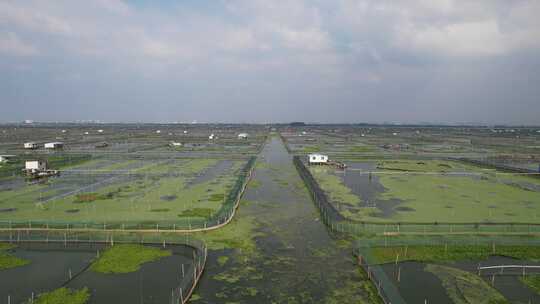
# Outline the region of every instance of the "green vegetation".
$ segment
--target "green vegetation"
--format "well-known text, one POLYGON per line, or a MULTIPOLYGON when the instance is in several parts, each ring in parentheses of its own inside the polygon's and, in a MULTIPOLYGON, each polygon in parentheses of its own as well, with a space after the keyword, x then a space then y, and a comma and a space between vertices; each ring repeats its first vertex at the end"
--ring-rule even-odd
POLYGON ((347 150, 347 152, 363 153, 367 152, 371 152, 375 151, 375 148, 373 146, 363 145, 353 145, 355 146, 350 146, 347 150))
MULTIPOLYGON (((528 191, 518 187, 502 183, 495 178, 485 177, 481 178, 475 177, 436 175, 408 175, 403 177, 390 175, 379 175, 380 182, 388 190, 379 196, 383 200, 396 199, 403 201, 398 207, 407 207, 409 211, 401 211, 396 208, 393 216, 381 220, 420 222, 537 222, 540 209, 540 192, 528 191)), ((377 220, 377 218, 371 218, 368 220, 377 220)))
POLYGON ((227 262, 229 259, 229 257, 227 256, 219 256, 218 259, 218 263, 220 266, 224 266, 227 262))
MULTIPOLYGON (((84 164, 104 171, 128 168, 138 174, 126 178, 122 176, 114 177, 109 182, 101 184, 96 177, 86 176, 62 176, 48 180, 43 183, 23 184, 9 191, 0 191, 1 208, 10 211, 0 212, 0 220, 22 221, 37 220, 53 224, 57 221, 70 222, 127 223, 166 223, 170 225, 185 226, 196 221, 201 221, 220 210, 227 195, 238 178, 238 171, 245 161, 232 161, 232 167, 220 172, 211 178, 196 182, 193 181, 207 169, 218 164, 219 159, 185 159, 174 161, 149 162, 140 160, 129 160, 116 162, 99 160, 92 160, 84 164), (64 196, 63 193, 85 188, 91 191, 64 196), (87 188, 96 182, 98 186, 87 188)), ((76 166, 72 169, 80 168, 76 166)))
POLYGON ((6 251, 15 247, 10 244, 0 243, 0 271, 3 270, 17 267, 26 265, 30 263, 30 261, 28 260, 17 257, 16 257, 6 251))
POLYGON ((325 167, 314 167, 310 169, 314 177, 333 203, 337 205, 342 215, 353 220, 377 222, 452 223, 483 223, 487 222, 506 223, 534 223, 540 220, 540 182, 538 178, 508 174, 498 174, 492 170, 484 170, 470 165, 449 161, 421 160, 387 160, 378 162, 378 170, 382 172, 372 174, 386 190, 375 194, 374 207, 359 207, 360 197, 352 193, 340 177, 333 174, 333 170, 325 167), (383 212, 377 207, 384 204, 392 206, 383 212))
POLYGON ((540 294, 540 276, 536 275, 527 275, 529 276, 521 277, 520 276, 520 280, 526 285, 530 288, 532 289, 539 294, 540 294))
POLYGON ((377 169, 392 170, 414 172, 438 172, 461 171, 469 171, 472 167, 460 163, 448 161, 436 160, 438 161, 430 160, 386 160, 378 162, 377 169))
POLYGON ((477 275, 457 269, 440 265, 428 264, 426 267, 426 271, 430 272, 437 276, 441 281, 449 297, 457 304, 498 304, 509 303, 498 291, 490 286, 477 275))
POLYGON ((399 262, 406 261, 430 262, 447 261, 472 260, 483 260, 493 255, 505 256, 523 260, 536 261, 540 261, 540 247, 536 246, 513 246, 499 245, 495 246, 483 245, 450 245, 446 246, 417 246, 395 247, 377 247, 370 249, 375 263, 390 263, 395 262, 397 257, 399 262))
POLYGON ((186 210, 182 212, 182 213, 177 216, 181 217, 196 217, 207 218, 211 216, 214 211, 213 209, 205 208, 193 208, 195 209, 186 210))
POLYGON ((330 293, 326 298, 324 302, 326 304, 332 304, 351 303, 351 299, 356 299, 360 301, 353 303, 368 304, 378 304, 383 303, 375 287, 371 282, 363 270, 359 269, 358 271, 361 279, 359 282, 350 280, 348 280, 332 289, 330 293))
MULTIPOLYGON (((67 288, 63 287, 53 291, 40 294, 37 298, 33 303, 38 304, 83 304, 87 303, 90 298, 90 293, 87 287, 78 290, 74 290, 67 288)), ((27 303, 31 303, 30 299, 27 303)))
POLYGON ((116 245, 106 250, 91 266, 91 270, 101 273, 126 273, 138 271, 141 265, 145 263, 152 262, 171 255, 171 251, 166 250, 162 250, 158 248, 150 247, 134 244, 124 244, 120 245, 116 245))
POLYGON ((349 188, 343 184, 342 180, 338 176, 331 174, 331 169, 325 168, 327 167, 310 167, 311 172, 315 178, 319 183, 320 187, 328 194, 330 200, 334 202, 351 204, 354 205, 358 205, 360 202, 360 198, 351 192, 349 188))

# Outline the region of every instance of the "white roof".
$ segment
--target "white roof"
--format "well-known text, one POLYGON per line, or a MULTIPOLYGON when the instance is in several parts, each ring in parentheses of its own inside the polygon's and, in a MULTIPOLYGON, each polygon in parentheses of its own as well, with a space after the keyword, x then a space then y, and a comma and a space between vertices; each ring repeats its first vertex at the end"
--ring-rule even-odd
POLYGON ((323 154, 317 153, 313 153, 308 155, 310 156, 308 157, 326 157, 328 156, 323 154))
POLYGON ((44 144, 47 145, 54 145, 52 144, 56 145, 60 144, 60 145, 64 143, 62 142, 51 142, 44 144))

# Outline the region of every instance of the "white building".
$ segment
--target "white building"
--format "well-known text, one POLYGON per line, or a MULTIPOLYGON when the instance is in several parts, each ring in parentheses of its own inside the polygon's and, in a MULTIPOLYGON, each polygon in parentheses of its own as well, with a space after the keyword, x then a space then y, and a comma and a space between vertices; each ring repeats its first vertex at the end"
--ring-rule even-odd
POLYGON ((10 161, 11 159, 15 157, 15 155, 0 155, 0 163, 6 163, 10 161))
POLYGON ((308 156, 309 164, 326 164, 328 161, 328 157, 327 155, 319 154, 309 154, 308 156))
POLYGON ((157 131, 154 133, 159 134, 161 133, 161 130, 155 130, 157 131))
POLYGON ((33 160, 29 161, 26 161, 25 164, 25 169, 28 171, 36 172, 37 171, 44 171, 47 169, 47 165, 46 161, 40 160, 33 160))
POLYGON ((209 140, 213 140, 215 137, 215 136, 213 133, 209 135, 209 140))
POLYGON ((238 139, 247 139, 249 137, 248 133, 242 133, 238 134, 238 139))
POLYGON ((96 132, 101 133, 105 132, 104 131, 103 129, 100 129, 96 132))
POLYGON ((182 143, 178 142, 171 142, 169 145, 172 147, 181 147, 182 145, 182 143))
POLYGON ((63 142, 49 142, 51 143, 46 143, 44 144, 44 148, 49 149, 58 149, 63 148, 64 144, 63 142))
POLYGON ((37 143, 33 142, 28 142, 24 143, 24 148, 27 149, 37 149, 39 147, 37 143))

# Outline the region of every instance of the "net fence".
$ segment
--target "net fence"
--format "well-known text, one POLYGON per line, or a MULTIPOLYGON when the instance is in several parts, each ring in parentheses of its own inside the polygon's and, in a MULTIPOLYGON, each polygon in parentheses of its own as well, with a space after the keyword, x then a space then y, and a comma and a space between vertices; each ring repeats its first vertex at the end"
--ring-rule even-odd
MULTIPOLYGON (((207 217, 199 216, 183 216, 173 220, 121 220, 99 221, 43 220, 36 219, 26 220, 0 220, 0 230, 62 230, 75 231, 96 230, 111 231, 109 230, 126 231, 134 230, 149 231, 165 231, 186 232, 204 230, 221 226, 227 223, 233 217, 253 170, 256 159, 256 157, 250 157, 246 163, 239 171, 237 178, 232 186, 224 196, 223 201, 218 210, 207 217)), ((112 179, 122 179, 131 177, 129 175, 120 174, 118 175, 112 175, 103 181, 108 183, 112 179)), ((77 174, 73 174, 73 178, 77 178, 77 174)))
POLYGON ((471 234, 483 234, 534 235, 540 233, 540 223, 536 222, 497 222, 493 221, 487 222, 447 222, 439 221, 427 222, 397 221, 393 222, 389 221, 385 222, 365 221, 354 220, 344 217, 336 205, 331 202, 325 192, 320 186, 299 156, 294 156, 293 161, 296 168, 300 176, 304 182, 312 198, 320 212, 323 220, 330 230, 334 232, 351 234, 355 235, 368 234, 399 235, 432 235, 441 234, 448 235, 471 234))
MULTIPOLYGON (((174 252, 183 248, 188 248, 192 251, 190 262, 186 264, 177 265, 178 273, 178 283, 169 293, 170 304, 187 303, 190 297, 204 271, 207 257, 207 247, 203 241, 187 235, 183 237, 158 234, 117 233, 58 231, 40 231, 16 230, 0 231, 0 242, 11 244, 23 249, 54 250, 58 251, 65 250, 96 252, 96 258, 104 250, 120 244, 137 244, 165 248, 174 252)), ((88 270, 92 262, 90 260, 88 266, 82 269, 80 273, 70 273, 66 276, 66 280, 61 286, 65 286, 83 272, 88 270)), ((28 295, 29 299, 33 295, 28 295)))

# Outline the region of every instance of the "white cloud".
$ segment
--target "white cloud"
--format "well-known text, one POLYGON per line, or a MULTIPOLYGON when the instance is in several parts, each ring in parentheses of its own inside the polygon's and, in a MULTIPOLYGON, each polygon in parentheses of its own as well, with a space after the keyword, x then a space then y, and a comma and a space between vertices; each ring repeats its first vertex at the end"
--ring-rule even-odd
POLYGON ((0 52, 8 55, 23 56, 30 56, 38 54, 38 50, 30 44, 20 39, 15 33, 11 32, 0 32, 0 52))
POLYGON ((72 30, 70 25, 63 19, 50 14, 48 12, 37 9, 29 2, 22 3, 18 2, 8 2, 0 2, 0 25, 14 27, 19 29, 41 33, 58 34, 70 34, 72 30))
POLYGON ((497 23, 492 19, 487 21, 459 23, 455 23, 440 27, 431 27, 420 29, 410 25, 401 28, 397 36, 397 45, 400 47, 446 55, 471 56, 494 55, 504 54, 510 46, 500 31, 497 23))

